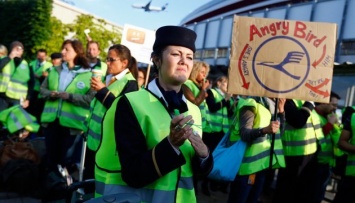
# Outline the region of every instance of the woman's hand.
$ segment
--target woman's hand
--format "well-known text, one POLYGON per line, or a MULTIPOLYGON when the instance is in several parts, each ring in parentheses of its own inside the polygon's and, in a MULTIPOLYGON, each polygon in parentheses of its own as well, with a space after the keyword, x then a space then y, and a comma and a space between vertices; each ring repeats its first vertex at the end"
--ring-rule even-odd
POLYGON ((103 83, 102 83, 101 79, 100 79, 97 77, 92 77, 91 80, 91 88, 96 91, 98 91, 105 87, 107 86, 103 83))
POLYGON ((29 105, 29 100, 26 99, 26 101, 25 99, 21 105, 23 108, 27 108, 29 105))
POLYGON ((207 88, 211 85, 210 84, 209 80, 204 80, 202 83, 201 88, 202 86, 202 90, 204 90, 209 89, 207 88))
POLYGON ((263 134, 270 134, 277 133, 278 129, 279 131, 280 126, 280 122, 278 121, 271 121, 269 125, 269 126, 266 127, 262 129, 263 134))
POLYGON ((202 140, 200 136, 200 135, 193 133, 193 135, 189 136, 188 140, 190 141, 197 155, 202 158, 206 158, 208 156, 209 152, 208 148, 202 140))
POLYGON ((193 124, 192 116, 190 115, 184 117, 183 113, 179 115, 174 117, 171 122, 170 127, 170 133, 168 138, 170 142, 174 147, 178 148, 182 145, 184 144, 185 140, 189 138, 189 136, 193 136, 193 132, 191 126, 191 124, 193 124))
POLYGON ((286 102, 286 99, 284 98, 279 98, 278 101, 279 99, 278 104, 278 113, 284 113, 284 106, 286 102))
POLYGON ((54 91, 53 90, 50 94, 50 97, 54 99, 59 98, 59 96, 58 92, 54 91))
POLYGON ((69 93, 65 92, 59 92, 58 94, 58 98, 60 98, 64 100, 68 100, 69 98, 69 93))

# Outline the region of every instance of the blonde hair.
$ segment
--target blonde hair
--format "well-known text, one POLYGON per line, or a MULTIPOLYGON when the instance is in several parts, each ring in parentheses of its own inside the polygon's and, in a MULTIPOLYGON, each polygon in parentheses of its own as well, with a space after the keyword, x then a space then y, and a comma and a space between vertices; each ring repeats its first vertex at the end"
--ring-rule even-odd
POLYGON ((8 55, 8 51, 6 47, 7 46, 5 46, 1 44, 0 45, 0 57, 5 56, 6 56, 8 55))
POLYGON ((196 79, 202 68, 205 67, 206 69, 206 78, 210 70, 210 67, 208 63, 201 61, 194 61, 194 63, 189 79, 194 82, 197 83, 196 79))

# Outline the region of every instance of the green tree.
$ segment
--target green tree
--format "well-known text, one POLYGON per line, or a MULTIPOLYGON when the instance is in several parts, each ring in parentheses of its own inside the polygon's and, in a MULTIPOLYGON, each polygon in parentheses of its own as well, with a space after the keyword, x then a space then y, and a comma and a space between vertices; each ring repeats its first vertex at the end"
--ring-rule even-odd
POLYGON ((50 23, 49 24, 52 7, 52 0, 2 0, 0 3, 0 17, 1 21, 0 32, 0 37, 1 41, 4 45, 9 46, 11 42, 16 40, 20 41, 24 44, 25 48, 24 55, 26 59, 30 59, 34 57, 37 49, 43 46, 43 42, 49 38, 51 34, 50 23))
POLYGON ((48 55, 49 55, 55 52, 61 52, 61 46, 64 41, 65 36, 68 34, 69 30, 68 26, 64 24, 58 19, 54 17, 51 17, 50 21, 51 27, 51 33, 52 33, 48 40, 44 41, 42 46, 47 50, 48 55))
POLYGON ((102 19, 95 19, 92 15, 87 15, 81 14, 83 15, 78 16, 74 24, 69 24, 68 26, 70 32, 75 32, 74 38, 80 40, 86 47, 87 40, 86 36, 84 32, 85 28, 90 30, 89 36, 95 41, 99 42, 100 46, 102 50, 100 54, 100 58, 105 58, 107 54, 107 50, 111 45, 115 44, 120 43, 121 39, 121 35, 120 31, 116 28, 112 26, 108 25, 106 21, 102 19))

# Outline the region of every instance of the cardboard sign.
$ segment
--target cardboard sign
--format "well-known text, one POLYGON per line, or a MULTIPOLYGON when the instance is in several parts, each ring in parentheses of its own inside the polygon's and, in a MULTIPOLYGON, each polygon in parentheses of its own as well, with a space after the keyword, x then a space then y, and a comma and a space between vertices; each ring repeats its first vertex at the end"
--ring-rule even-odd
POLYGON ((337 24, 272 19, 245 17, 241 17, 235 16, 233 29, 229 75, 228 92, 234 94, 254 96, 263 96, 277 98, 299 99, 304 100, 328 103, 331 90, 334 57, 335 53, 337 24))
POLYGON ((135 57, 137 61, 142 63, 151 64, 150 58, 152 51, 153 44, 155 40, 155 31, 153 31, 138 27, 130 25, 125 24, 124 27, 121 43, 129 48, 133 57, 135 57))

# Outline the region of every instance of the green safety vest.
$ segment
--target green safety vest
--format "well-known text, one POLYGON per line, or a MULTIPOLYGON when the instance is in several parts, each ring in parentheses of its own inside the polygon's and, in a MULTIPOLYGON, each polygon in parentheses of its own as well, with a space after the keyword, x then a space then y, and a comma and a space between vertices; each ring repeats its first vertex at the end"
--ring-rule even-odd
MULTIPOLYGON (((269 168, 270 156, 271 138, 270 134, 256 139, 251 142, 253 143, 248 143, 238 174, 241 175, 248 175, 253 174, 262 170, 269 168)), ((253 129, 263 128, 269 126, 271 119, 271 114, 269 110, 262 105, 258 103, 252 98, 243 99, 238 102, 237 111, 237 118, 235 128, 239 128, 237 130, 233 130, 231 134, 231 140, 240 140, 239 123, 238 119, 240 110, 246 106, 253 107, 255 110, 255 115, 253 125, 253 129)), ((285 162, 282 143, 280 134, 279 130, 275 135, 275 140, 273 158, 273 168, 285 167, 285 162)))
MULTIPOLYGON (((186 141, 180 148, 181 153, 185 156, 186 164, 175 170, 167 174, 150 184, 142 188, 137 189, 129 187, 121 178, 121 168, 116 148, 115 137, 113 129, 116 107, 119 99, 116 99, 112 105, 107 111, 103 121, 103 132, 102 141, 96 154, 95 178, 96 182, 96 196, 106 195, 118 193, 134 193, 141 197, 142 202, 196 202, 196 198, 193 183, 193 175, 191 159, 196 155, 190 141, 186 141)), ((126 94, 125 95, 129 101, 139 124, 146 138, 146 143, 148 150, 152 149, 163 139, 169 134, 171 117, 157 97, 143 89, 143 90, 126 94)), ((192 128, 201 135, 202 131, 199 127, 201 124, 200 110, 196 106, 187 100, 188 110, 187 114, 192 115, 195 122, 192 128)))
POLYGON ((0 112, 0 121, 7 129, 10 133, 11 134, 16 132, 22 129, 25 129, 30 132, 38 132, 40 126, 39 125, 36 120, 36 118, 23 109, 21 105, 16 105, 0 112))
MULTIPOLYGON (((346 170, 345 175, 348 176, 355 176, 355 154, 353 153, 348 153, 347 160, 346 170)), ((351 126, 352 136, 349 142, 351 145, 355 146, 355 113, 353 113, 351 117, 351 126)), ((353 108, 355 109, 354 106, 353 108)))
MULTIPOLYGON (((8 85, 10 81, 11 76, 15 70, 15 65, 14 60, 10 59, 10 61, 5 65, 0 73, 0 93, 5 93, 8 87, 8 85)), ((1 60, 6 57, 4 57, 0 59, 1 60)))
POLYGON ((11 77, 6 91, 6 96, 13 99, 17 99, 18 100, 22 98, 24 99, 27 97, 28 85, 27 83, 30 79, 30 72, 28 64, 25 60, 22 60, 20 66, 16 67, 14 72, 11 77))
MULTIPOLYGON (((41 123, 48 123, 52 122, 57 118, 59 119, 59 123, 63 126, 76 129, 85 131, 87 130, 87 126, 85 122, 89 116, 90 112, 90 108, 88 107, 76 105, 72 103, 65 100, 57 99, 55 100, 46 100, 44 109, 41 118, 41 123)), ((80 94, 85 95, 90 89, 91 72, 89 70, 81 72, 78 72, 74 78, 66 88, 65 92, 72 94, 80 94)), ((48 89, 52 91, 58 91, 59 85, 59 74, 56 68, 50 71, 48 78, 48 89)))
MULTIPOLYGON (((89 118, 88 125, 88 129, 87 133, 88 137, 87 144, 89 149, 96 151, 100 143, 101 137, 101 123, 104 115, 107 109, 106 108, 102 103, 95 98, 94 98, 92 102, 90 104, 90 110, 91 114, 89 118)), ((117 80, 109 86, 107 87, 114 96, 117 97, 123 90, 129 80, 135 80, 135 79, 131 73, 127 73, 122 79, 118 80, 117 80)))
MULTIPOLYGON (((314 110, 313 110, 306 123, 302 128, 298 129, 294 128, 286 122, 284 135, 282 137, 282 141, 283 143, 285 156, 300 156, 312 154, 317 151, 317 140, 323 149, 325 146, 325 142, 319 118, 314 110)), ((298 100, 293 100, 298 108, 302 108, 304 101, 298 100)))
MULTIPOLYGON (((205 100, 199 105, 199 106, 202 118, 202 124, 203 132, 212 132, 210 125, 210 120, 209 116, 210 116, 208 112, 209 112, 207 104, 205 100)), ((184 84, 185 85, 190 89, 195 97, 200 93, 200 90, 198 86, 191 80, 187 80, 184 84)))
MULTIPOLYGON (((37 60, 32 60, 29 65, 32 69, 34 73, 36 76, 41 77, 43 72, 47 71, 47 70, 53 66, 54 65, 50 62, 45 61, 45 62, 38 67, 39 61, 37 60)), ((35 77, 35 82, 34 89, 35 91, 39 91, 40 89, 40 84, 41 86, 39 79, 35 77)))
MULTIPOLYGON (((318 162, 324 164, 328 164, 331 166, 335 166, 335 160, 333 154, 333 148, 332 137, 331 132, 326 136, 324 136, 324 142, 325 146, 318 151, 317 154, 317 158, 318 162)), ((317 112, 316 114, 318 115, 320 122, 320 124, 322 127, 327 124, 328 120, 321 115, 320 116, 317 112)), ((324 133, 322 134, 324 135, 324 133)))
POLYGON ((107 72, 107 64, 101 61, 100 60, 100 65, 97 65, 97 64, 91 69, 101 70, 103 75, 102 76, 102 81, 105 81, 106 76, 107 72))
MULTIPOLYGON (((210 120, 210 127, 212 132, 220 132, 223 130, 224 133, 228 132, 228 131, 230 127, 227 107, 222 107, 222 108, 218 110, 219 111, 213 113, 209 111, 208 112, 210 120)), ((211 89, 212 92, 216 103, 218 103, 224 100, 224 96, 220 94, 217 90, 213 89, 211 89)))

